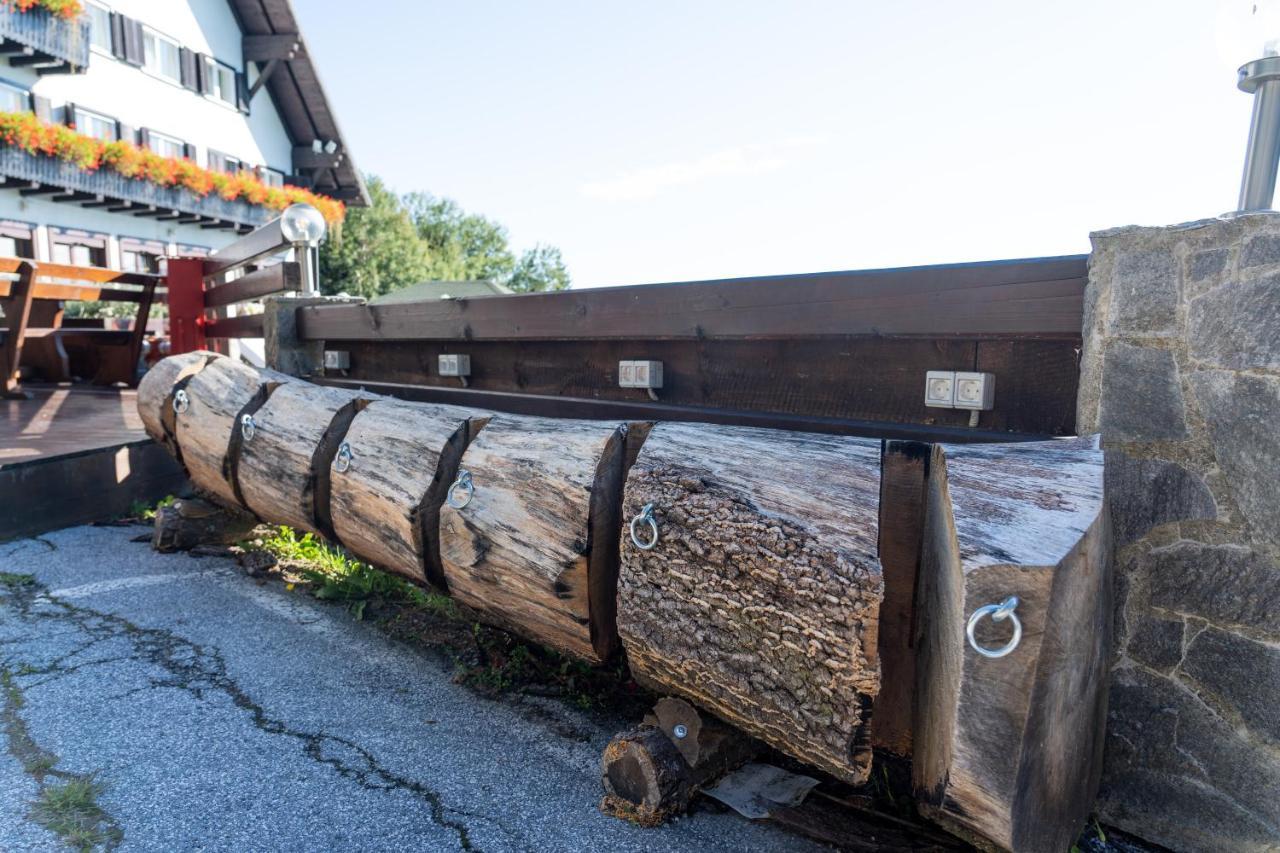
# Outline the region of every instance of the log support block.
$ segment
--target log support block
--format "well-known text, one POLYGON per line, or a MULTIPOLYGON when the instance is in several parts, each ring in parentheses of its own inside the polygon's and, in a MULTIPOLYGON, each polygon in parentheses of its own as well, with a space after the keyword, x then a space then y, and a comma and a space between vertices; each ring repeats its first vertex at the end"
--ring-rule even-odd
POLYGON ((617 650, 616 616, 618 510, 625 464, 628 424, 523 417, 496 414, 465 451, 458 469, 469 477, 470 487, 455 491, 456 501, 442 505, 439 523, 441 564, 449 592, 488 621, 590 663, 606 662, 617 650))
MULTIPOLYGON (((1104 502, 1102 453, 1090 439, 1016 445, 935 446, 930 459, 917 614, 917 677, 913 780, 920 812, 975 843, 1018 851, 1067 851, 1078 835, 1091 808, 1099 780, 1108 684, 1107 667, 1111 633, 1110 541, 1104 502), (1021 640, 1007 655, 992 658, 980 654, 966 638, 967 624, 978 609, 1012 597, 1019 599, 1014 614, 1021 623, 1021 640)), ((993 620, 990 613, 973 624, 977 646, 998 652, 1013 640, 1012 619, 993 620)))
MULTIPOLYGON (((872 760, 870 719, 881 685, 878 653, 879 617, 884 589, 876 551, 880 442, 861 439, 698 424, 660 424, 652 429, 627 478, 624 499, 618 626, 634 676, 653 689, 685 698, 763 742, 851 783, 866 781, 872 760), (632 542, 628 523, 650 504, 659 537, 648 551, 632 542)), ((636 520, 642 543, 653 537, 647 522, 636 520)))

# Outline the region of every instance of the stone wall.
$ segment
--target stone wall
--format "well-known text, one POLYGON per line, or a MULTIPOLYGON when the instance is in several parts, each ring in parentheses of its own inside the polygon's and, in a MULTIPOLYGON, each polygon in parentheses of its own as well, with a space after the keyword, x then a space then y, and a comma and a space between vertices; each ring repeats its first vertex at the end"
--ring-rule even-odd
POLYGON ((1280 850, 1280 214, 1262 214, 1162 228, 1125 228, 1093 234, 1077 422, 1081 434, 1101 431, 1107 453, 1107 481, 1116 538, 1117 598, 1117 656, 1111 693, 1106 762, 1098 807, 1103 821, 1180 851, 1280 850))

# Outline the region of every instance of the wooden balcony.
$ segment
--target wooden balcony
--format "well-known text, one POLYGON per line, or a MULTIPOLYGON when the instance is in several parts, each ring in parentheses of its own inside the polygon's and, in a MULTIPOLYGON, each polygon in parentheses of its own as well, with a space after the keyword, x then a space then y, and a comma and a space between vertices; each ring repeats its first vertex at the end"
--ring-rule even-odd
POLYGON ((10 65, 34 67, 39 74, 70 73, 82 73, 87 69, 90 50, 90 23, 86 15, 72 21, 63 19, 43 9, 35 8, 25 12, 18 11, 8 4, 0 4, 0 53, 7 54, 10 65))
POLYGON ((275 215, 265 207, 240 200, 228 201, 213 193, 202 197, 180 187, 163 187, 146 180, 127 178, 109 169, 87 170, 56 158, 31 154, 16 148, 0 146, 0 188, 17 190, 24 196, 44 196, 54 201, 176 222, 180 224, 198 224, 203 228, 235 230, 246 233, 275 215))

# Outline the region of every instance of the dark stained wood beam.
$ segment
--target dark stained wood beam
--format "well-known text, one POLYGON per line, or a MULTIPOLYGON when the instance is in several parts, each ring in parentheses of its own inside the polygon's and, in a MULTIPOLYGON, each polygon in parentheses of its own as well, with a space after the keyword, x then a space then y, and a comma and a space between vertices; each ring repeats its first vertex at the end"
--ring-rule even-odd
POLYGON ((10 59, 10 64, 15 67, 24 67, 46 65, 60 65, 65 64, 64 61, 53 57, 47 54, 39 52, 28 54, 24 54, 10 59))
POLYGON ((295 170, 301 170, 305 169, 314 170, 334 168, 342 162, 344 155, 342 151, 337 151, 332 154, 325 152, 316 152, 309 146, 295 146, 293 150, 293 162, 295 170))
POLYGON ((30 187, 20 190, 20 194, 24 196, 29 196, 52 193, 63 191, 64 189, 55 185, 41 184, 33 181, 30 187))
POLYGON ((301 47, 300 36, 296 33, 268 35, 245 35, 243 39, 243 53, 245 62, 266 62, 274 60, 293 60, 301 47))
POLYGON ((157 217, 163 213, 164 209, 151 205, 143 205, 145 206, 136 207, 131 211, 135 216, 144 217, 157 217))
POLYGON ((176 209, 156 217, 158 221, 174 221, 179 220, 188 215, 176 209))
POLYGON ((260 89, 266 84, 277 68, 281 60, 274 58, 267 61, 264 65, 260 65, 257 77, 249 89, 248 96, 251 101, 260 89))
POLYGON ((104 197, 99 194, 74 190, 52 196, 52 200, 58 202, 70 202, 93 201, 100 200, 104 197))
POLYGON ((133 202, 121 200, 119 203, 107 208, 109 212, 123 212, 132 210, 135 206, 133 202))
POLYGON ((113 205, 119 204, 121 200, 114 198, 110 198, 98 195, 95 200, 83 202, 81 206, 87 208, 96 208, 109 207, 113 205))

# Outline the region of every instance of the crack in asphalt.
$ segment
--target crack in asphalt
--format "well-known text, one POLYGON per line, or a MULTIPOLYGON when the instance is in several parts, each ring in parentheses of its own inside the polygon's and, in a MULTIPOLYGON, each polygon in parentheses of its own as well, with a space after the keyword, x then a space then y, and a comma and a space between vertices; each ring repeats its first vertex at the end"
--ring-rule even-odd
POLYGON ((292 728, 284 721, 271 716, 228 675, 221 653, 161 629, 141 627, 122 617, 80 606, 50 595, 46 586, 33 582, 10 588, 0 600, 11 606, 22 619, 70 623, 91 638, 44 665, 18 664, 15 669, 12 657, 4 665, 15 677, 48 676, 40 684, 82 668, 123 660, 140 660, 151 664, 167 673, 166 677, 152 679, 149 689, 168 688, 181 689, 201 701, 210 693, 221 693, 230 699, 234 706, 248 714, 254 726, 266 733, 298 740, 305 756, 370 790, 396 790, 410 793, 427 804, 432 822, 455 833, 460 850, 477 850, 466 823, 449 818, 449 812, 494 824, 515 840, 516 835, 491 817, 445 806, 439 793, 418 781, 403 777, 382 766, 370 751, 349 739, 322 732, 312 732, 292 728), (134 655, 101 659, 68 665, 66 661, 104 641, 124 637, 133 644, 134 655))

